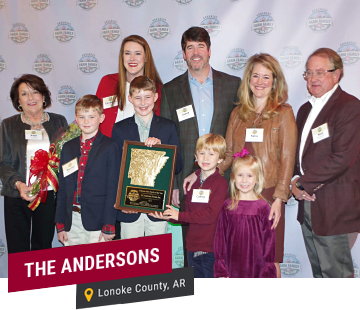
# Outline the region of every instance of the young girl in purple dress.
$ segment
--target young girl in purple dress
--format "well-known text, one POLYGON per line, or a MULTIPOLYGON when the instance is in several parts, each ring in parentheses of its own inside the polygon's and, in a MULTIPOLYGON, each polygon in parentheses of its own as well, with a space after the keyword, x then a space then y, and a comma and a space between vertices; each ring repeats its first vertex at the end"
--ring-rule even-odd
POLYGON ((275 258, 275 231, 271 229, 272 223, 268 218, 270 211, 269 203, 261 196, 261 192, 264 186, 264 175, 261 161, 258 157, 254 156, 237 153, 233 162, 230 180, 231 193, 231 197, 224 202, 219 218, 214 243, 214 252, 215 256, 214 277, 247 278, 276 278, 276 268, 274 264, 275 258))

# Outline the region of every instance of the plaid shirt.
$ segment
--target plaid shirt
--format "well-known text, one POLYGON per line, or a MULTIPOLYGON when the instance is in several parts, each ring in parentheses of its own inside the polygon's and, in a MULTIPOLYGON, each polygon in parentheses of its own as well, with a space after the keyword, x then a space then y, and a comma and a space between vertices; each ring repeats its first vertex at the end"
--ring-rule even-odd
MULTIPOLYGON (((81 187, 85 169, 90 151, 92 147, 92 145, 97 135, 97 133, 95 136, 89 139, 86 139, 85 142, 82 142, 82 136, 80 139, 80 144, 79 165, 77 185, 77 188, 74 193, 74 195, 73 204, 76 205, 81 206, 81 187)), ((115 234, 115 226, 113 225, 107 225, 107 224, 103 226, 102 231, 105 234, 112 235, 110 234, 115 234)), ((57 231, 58 233, 65 230, 64 228, 64 224, 62 223, 56 223, 57 231)))

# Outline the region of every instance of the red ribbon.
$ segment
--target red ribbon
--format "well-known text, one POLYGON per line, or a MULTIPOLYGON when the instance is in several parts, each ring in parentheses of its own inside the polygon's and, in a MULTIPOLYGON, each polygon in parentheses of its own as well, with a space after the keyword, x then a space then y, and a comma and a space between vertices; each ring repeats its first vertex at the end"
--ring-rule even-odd
POLYGON ((47 191, 48 183, 51 185, 55 192, 58 190, 59 185, 58 178, 54 170, 59 168, 59 164, 60 160, 58 154, 56 154, 56 149, 55 144, 51 144, 49 148, 49 152, 42 150, 36 151, 33 159, 31 159, 30 172, 29 181, 34 176, 36 176, 40 183, 40 192, 34 200, 28 205, 31 210, 35 210, 40 202, 45 203, 47 198, 47 191))

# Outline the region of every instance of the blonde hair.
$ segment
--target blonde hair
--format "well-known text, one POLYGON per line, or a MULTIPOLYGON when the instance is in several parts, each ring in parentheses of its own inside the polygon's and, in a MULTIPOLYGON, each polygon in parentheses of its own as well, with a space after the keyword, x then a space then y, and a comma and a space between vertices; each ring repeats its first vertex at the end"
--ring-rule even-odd
POLYGON ((101 99, 94 95, 84 95, 84 96, 80 98, 77 102, 75 106, 75 114, 76 116, 79 111, 88 111, 92 108, 93 109, 101 115, 103 114, 103 105, 101 99))
POLYGON ((284 75, 278 62, 275 58, 268 54, 264 53, 254 55, 248 60, 241 85, 238 91, 239 102, 236 104, 240 105, 238 112, 240 119, 246 122, 252 113, 255 113, 255 100, 250 87, 250 82, 253 70, 256 64, 260 64, 272 72, 273 80, 273 84, 262 115, 263 119, 271 119, 277 114, 276 110, 279 105, 286 103, 288 96, 288 90, 286 81, 284 75))
POLYGON ((236 187, 235 182, 236 173, 241 166, 248 166, 251 171, 255 174, 256 178, 256 183, 253 190, 255 194, 258 199, 263 199, 265 200, 261 193, 264 187, 265 183, 263 168, 262 163, 259 157, 250 155, 246 155, 243 157, 237 157, 233 162, 231 170, 230 179, 230 191, 232 202, 228 207, 229 210, 236 210, 238 203, 241 198, 241 194, 240 190, 236 187))
MULTIPOLYGON (((140 36, 136 35, 130 35, 123 40, 121 46, 119 56, 119 74, 118 72, 119 79, 117 87, 117 95, 114 99, 113 104, 117 98, 119 102, 119 108, 122 112, 125 108, 127 94, 126 93, 126 69, 124 65, 124 50, 126 42, 134 42, 139 44, 143 47, 145 54, 144 76, 147 76, 157 84, 159 85, 163 85, 158 72, 155 66, 155 63, 152 56, 151 50, 146 40, 140 36)), ((156 104, 154 110, 157 110, 156 104)))
POLYGON ((219 159, 225 159, 226 144, 225 140, 222 136, 217 134, 210 133, 208 134, 202 135, 202 136, 198 138, 196 145, 195 154, 197 154, 199 150, 206 149, 204 150, 212 149, 219 154, 219 159))

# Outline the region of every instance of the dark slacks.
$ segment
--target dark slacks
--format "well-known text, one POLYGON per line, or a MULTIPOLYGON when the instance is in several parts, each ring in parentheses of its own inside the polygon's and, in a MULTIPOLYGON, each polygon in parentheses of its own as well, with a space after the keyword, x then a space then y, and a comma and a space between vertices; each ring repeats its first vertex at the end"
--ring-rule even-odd
POLYGON ((187 251, 187 259, 189 267, 194 267, 194 278, 214 278, 214 269, 215 257, 213 252, 201 254, 202 255, 196 255, 199 253, 195 252, 193 252, 187 251))
POLYGON ((317 236, 312 229, 311 218, 311 202, 305 200, 304 209, 304 222, 301 226, 304 240, 309 259, 311 264, 313 275, 316 278, 340 278, 353 277, 354 272, 349 239, 351 234, 347 234, 328 236, 317 236))
POLYGON ((47 199, 46 203, 40 203, 38 207, 33 211, 28 207, 28 202, 20 198, 4 197, 4 208, 5 228, 8 251, 9 254, 13 253, 22 252, 33 250, 47 249, 52 247, 52 243, 55 227, 55 209, 54 192, 50 190, 47 195, 47 199))

